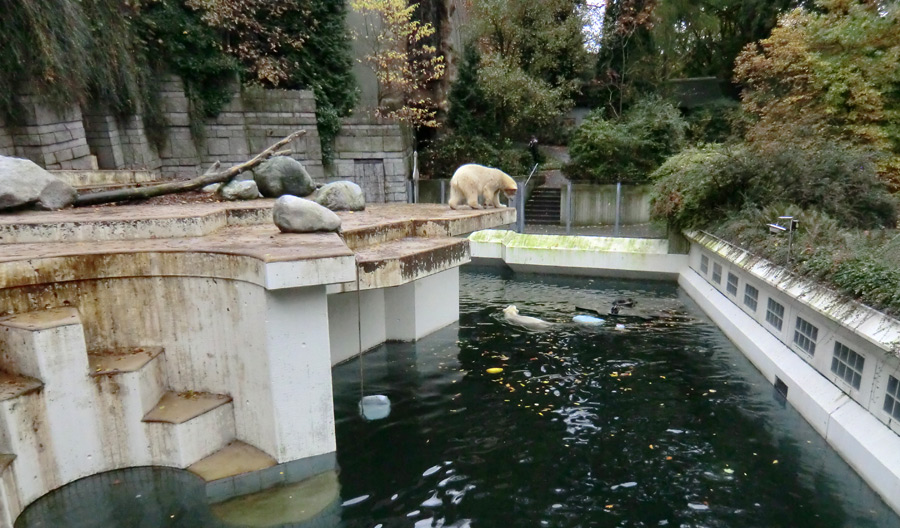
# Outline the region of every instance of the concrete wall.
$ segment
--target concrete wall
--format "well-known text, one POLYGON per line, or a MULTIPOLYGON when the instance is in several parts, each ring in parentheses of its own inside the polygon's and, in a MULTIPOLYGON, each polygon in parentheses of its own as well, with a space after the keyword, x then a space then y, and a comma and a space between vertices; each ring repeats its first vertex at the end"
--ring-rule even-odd
MULTIPOLYGON (((604 185, 582 184, 574 184, 573 189, 573 225, 593 225, 616 224, 617 188, 615 184, 604 185)), ((621 189, 619 223, 625 225, 647 223, 650 219, 650 197, 651 185, 622 185, 621 189)), ((567 196, 567 189, 564 185, 562 188, 560 218, 567 218, 568 203, 567 196)))
POLYGON ((747 254, 707 236, 693 237, 690 258, 690 269, 681 274, 679 284, 773 384, 783 383, 787 390, 786 398, 827 441, 896 512, 900 511, 900 421, 884 411, 889 377, 900 379, 900 361, 896 347, 900 333, 900 323, 863 306, 849 307, 830 292, 787 275, 784 270, 769 263, 747 258, 747 254), (838 342, 863 358, 858 387, 835 372, 840 366, 836 359, 838 342), (811 354, 797 343, 798 317, 816 329, 815 347, 811 354), (770 299, 784 308, 781 329, 777 328, 766 316, 770 299), (745 298, 748 286, 756 290, 756 308, 745 298))
POLYGON ((350 180, 360 185, 363 189, 367 202, 407 202, 407 181, 411 172, 412 151, 400 125, 360 115, 345 119, 335 144, 334 180, 350 180))
POLYGON ((81 109, 77 107, 62 109, 53 108, 41 101, 38 97, 31 95, 23 95, 18 98, 24 111, 22 125, 8 129, 6 135, 12 136, 16 156, 30 159, 46 169, 97 169, 96 159, 91 153, 86 138, 81 109))

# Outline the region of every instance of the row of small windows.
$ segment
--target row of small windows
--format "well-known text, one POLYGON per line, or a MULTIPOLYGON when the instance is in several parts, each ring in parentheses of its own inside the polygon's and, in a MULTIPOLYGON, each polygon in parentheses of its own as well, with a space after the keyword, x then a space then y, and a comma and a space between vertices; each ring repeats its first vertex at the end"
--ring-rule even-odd
MULTIPOLYGON (((842 343, 835 341, 830 371, 854 389, 859 390, 864 370, 865 358, 842 343)), ((818 328, 798 315, 796 321, 793 342, 797 347, 810 355, 814 355, 818 336, 818 328)), ((900 420, 900 379, 890 375, 883 405, 883 411, 895 420, 900 420)), ((773 299, 768 298, 765 319, 767 323, 780 332, 783 326, 785 307, 773 299)), ((756 312, 759 300, 759 290, 750 284, 745 284, 743 303, 752 312, 756 312)), ((736 297, 738 292, 739 278, 730 271, 727 276, 726 291, 731 295, 736 297)), ((722 266, 714 262, 712 268, 712 281, 721 285, 722 275, 722 266)), ((704 275, 709 272, 709 257, 701 255, 700 268, 704 275)))

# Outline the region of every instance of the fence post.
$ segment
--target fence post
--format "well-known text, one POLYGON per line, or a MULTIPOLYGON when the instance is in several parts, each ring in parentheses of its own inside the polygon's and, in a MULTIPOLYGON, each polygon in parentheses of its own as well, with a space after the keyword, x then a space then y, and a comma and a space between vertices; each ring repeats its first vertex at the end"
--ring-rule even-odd
POLYGON ((619 236, 620 222, 621 195, 621 182, 617 182, 616 193, 616 206, 615 219, 614 236, 617 237, 619 236))
POLYGON ((525 203, 525 183, 517 182, 516 204, 517 216, 517 226, 516 231, 519 233, 524 233, 525 217, 524 207, 525 203))
POLYGON ((440 203, 443 204, 445 203, 445 192, 446 180, 442 179, 438 181, 440 181, 440 203))
POLYGON ((573 195, 573 186, 571 181, 568 181, 566 187, 567 191, 566 204, 566 236, 571 234, 573 214, 573 206, 574 202, 573 195))

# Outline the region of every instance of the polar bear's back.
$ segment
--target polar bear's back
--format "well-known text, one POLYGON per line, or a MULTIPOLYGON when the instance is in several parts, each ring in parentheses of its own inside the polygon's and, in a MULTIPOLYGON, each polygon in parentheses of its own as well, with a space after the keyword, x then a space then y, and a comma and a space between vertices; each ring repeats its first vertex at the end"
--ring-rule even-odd
POLYGON ((465 184, 469 182, 482 181, 487 177, 491 179, 499 179, 501 174, 506 174, 498 169, 473 163, 460 166, 454 173, 451 179, 451 183, 456 182, 465 184))

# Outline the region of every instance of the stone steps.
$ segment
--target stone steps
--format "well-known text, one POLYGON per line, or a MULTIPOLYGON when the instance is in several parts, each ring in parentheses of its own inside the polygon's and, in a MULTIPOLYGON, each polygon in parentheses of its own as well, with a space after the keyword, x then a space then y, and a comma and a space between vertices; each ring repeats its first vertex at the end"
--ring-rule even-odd
POLYGON ((159 346, 123 347, 88 351, 82 321, 77 309, 69 306, 0 317, 0 526, 10 526, 23 508, 49 491, 86 476, 126 467, 153 465, 185 468, 219 450, 234 440, 236 435, 232 400, 229 395, 172 391, 167 380, 165 351, 159 346))
POLYGON ((222 394, 201 393, 192 391, 182 392, 167 391, 153 408, 143 417, 155 464, 185 468, 219 450, 235 439, 235 425, 233 404, 230 396, 222 394))
POLYGON ((561 190, 554 188, 547 188, 539 187, 534 189, 531 195, 525 205, 525 221, 529 224, 554 224, 556 225, 560 223, 560 210, 561 190))

